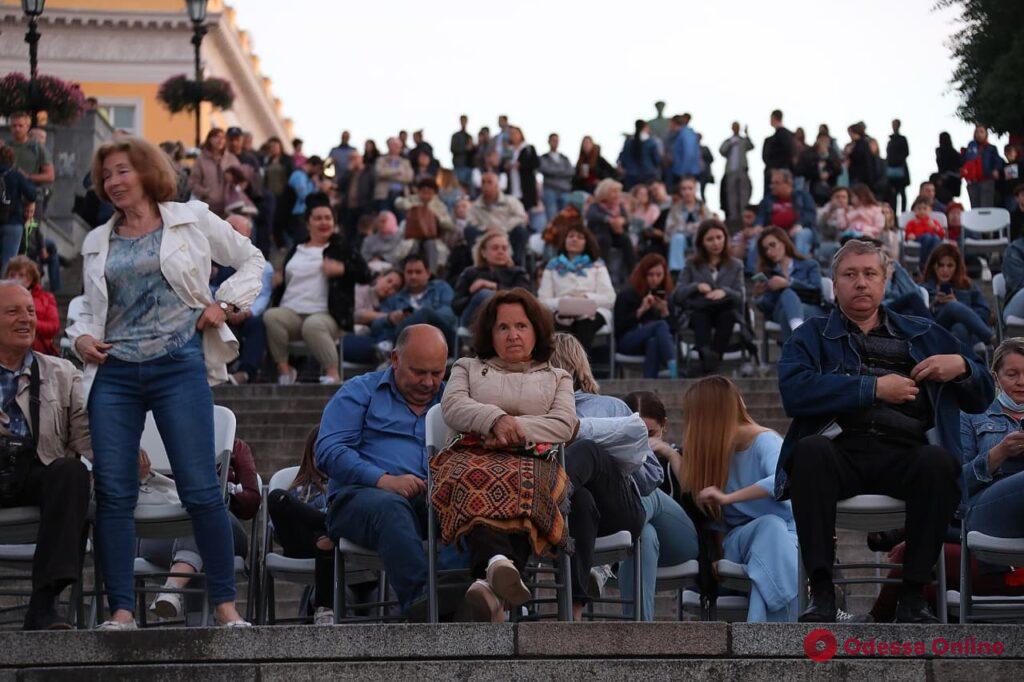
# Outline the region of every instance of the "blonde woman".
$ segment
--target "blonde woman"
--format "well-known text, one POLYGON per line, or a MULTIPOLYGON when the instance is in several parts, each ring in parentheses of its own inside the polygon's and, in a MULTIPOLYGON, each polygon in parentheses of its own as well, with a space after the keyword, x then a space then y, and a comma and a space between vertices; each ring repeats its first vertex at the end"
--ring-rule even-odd
POLYGON ((695 382, 684 395, 683 408, 687 423, 681 467, 677 472, 683 489, 692 492, 698 505, 725 534, 722 544, 723 558, 746 566, 751 583, 747 622, 772 622, 795 621, 797 616, 797 538, 790 502, 777 502, 773 497, 775 470, 783 439, 777 433, 757 424, 748 413, 739 391, 733 382, 723 376, 710 376, 695 382))

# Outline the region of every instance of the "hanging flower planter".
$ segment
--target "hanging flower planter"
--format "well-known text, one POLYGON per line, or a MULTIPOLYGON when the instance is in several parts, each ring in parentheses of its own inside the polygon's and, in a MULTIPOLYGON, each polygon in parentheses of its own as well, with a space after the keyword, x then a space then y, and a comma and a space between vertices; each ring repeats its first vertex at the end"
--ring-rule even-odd
POLYGON ((7 117, 18 111, 46 111, 49 123, 61 125, 72 123, 79 118, 84 108, 85 98, 78 84, 47 75, 37 76, 33 89, 27 76, 18 72, 12 72, 0 79, 0 115, 7 117))
POLYGON ((172 113, 178 113, 182 111, 194 112, 197 100, 211 103, 217 109, 230 109, 235 97, 232 86, 229 81, 219 78, 204 78, 200 83, 183 75, 178 75, 170 78, 161 85, 157 95, 158 100, 172 113))

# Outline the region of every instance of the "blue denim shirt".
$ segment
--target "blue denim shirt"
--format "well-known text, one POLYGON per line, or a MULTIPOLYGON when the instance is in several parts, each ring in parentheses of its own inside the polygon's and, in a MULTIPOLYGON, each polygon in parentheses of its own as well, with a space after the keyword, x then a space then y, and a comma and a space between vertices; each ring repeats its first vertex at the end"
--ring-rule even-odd
POLYGON ((395 381, 392 368, 382 371, 368 373, 346 381, 328 404, 323 414, 315 452, 317 466, 330 480, 327 496, 332 499, 342 485, 357 485, 374 486, 383 474, 398 475, 413 474, 425 480, 427 476, 427 451, 425 443, 426 414, 430 407, 439 403, 444 390, 444 383, 432 402, 420 415, 416 415, 408 406, 395 381))
MULTIPOLYGON (((454 291, 448 283, 439 279, 432 279, 428 283, 425 291, 417 307, 430 309, 446 317, 450 316, 454 320, 455 316, 452 306, 454 291)), ((387 313, 412 307, 412 296, 406 288, 402 290, 384 300, 380 308, 381 312, 387 313)))
MULTIPOLYGON (((807 258, 800 260, 793 258, 792 262, 792 271, 788 275, 782 271, 780 266, 776 265, 769 277, 776 275, 780 275, 787 278, 790 282, 790 287, 796 292, 800 290, 821 291, 821 279, 820 266, 817 261, 812 258, 807 258)), ((776 291, 766 290, 763 295, 756 299, 756 303, 759 309, 768 316, 772 314, 783 290, 776 291)))
MULTIPOLYGON (((783 445, 776 474, 775 493, 778 500, 788 498, 788 469, 794 446, 802 438, 821 433, 841 413, 863 409, 874 403, 876 377, 860 374, 861 359, 851 343, 842 313, 836 307, 828 317, 812 318, 799 327, 785 344, 778 364, 779 386, 785 412, 793 419, 783 445)), ((912 358, 916 363, 937 354, 960 354, 966 359, 969 375, 960 380, 944 383, 928 382, 924 384, 934 410, 934 419, 940 444, 957 457, 961 457, 960 412, 981 413, 988 407, 995 395, 991 375, 970 349, 962 345, 947 331, 932 321, 899 315, 883 307, 884 313, 900 335, 908 340, 912 358)))
MULTIPOLYGON (((990 309, 980 289, 972 282, 971 287, 966 289, 954 288, 952 292, 956 301, 972 309, 979 317, 983 321, 987 324, 990 318, 990 309)), ((934 278, 930 278, 921 285, 929 292, 930 301, 934 302, 939 286, 937 282, 934 278)), ((933 309, 937 306, 933 304, 933 309)))
POLYGON ((963 466, 963 479, 966 485, 965 496, 969 501, 998 479, 1024 470, 1024 458, 1016 457, 1007 458, 995 472, 989 472, 988 463, 988 453, 1010 433, 1018 430, 1019 426, 1017 421, 1005 413, 1000 403, 996 399, 985 412, 978 414, 960 414, 960 435, 962 448, 961 459, 963 466))

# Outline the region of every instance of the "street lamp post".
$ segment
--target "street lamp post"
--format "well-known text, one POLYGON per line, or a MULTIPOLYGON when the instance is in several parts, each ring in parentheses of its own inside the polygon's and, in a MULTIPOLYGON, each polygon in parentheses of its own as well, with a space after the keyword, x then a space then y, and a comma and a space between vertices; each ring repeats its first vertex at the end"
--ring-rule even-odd
POLYGON ((22 0, 22 9, 29 22, 29 27, 24 39, 29 46, 30 73, 29 92, 30 113, 33 127, 37 124, 36 95, 37 63, 37 46, 40 36, 37 27, 37 19, 44 12, 45 0, 22 0))
POLYGON ((202 90, 202 71, 200 50, 203 38, 208 30, 204 23, 207 15, 207 0, 185 0, 185 2, 189 17, 193 25, 193 36, 191 41, 194 47, 195 73, 195 147, 199 146, 201 142, 200 118, 201 114, 202 90))

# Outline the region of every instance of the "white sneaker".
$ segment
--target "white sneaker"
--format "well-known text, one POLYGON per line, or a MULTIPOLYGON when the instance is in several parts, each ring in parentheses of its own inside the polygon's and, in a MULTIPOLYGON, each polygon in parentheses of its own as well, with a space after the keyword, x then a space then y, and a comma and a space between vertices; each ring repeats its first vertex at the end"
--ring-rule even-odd
POLYGON ((325 607, 317 607, 313 618, 314 625, 323 626, 334 625, 334 613, 333 609, 325 607))
POLYGON ((377 343, 376 346, 380 353, 381 353, 385 356, 388 356, 394 348, 394 343, 388 340, 384 340, 377 343))
POLYGON ((218 623, 219 627, 230 628, 251 628, 252 624, 242 619, 238 619, 224 623, 218 623))
POLYGON ((287 374, 279 374, 277 381, 278 385, 291 385, 295 384, 297 379, 298 373, 295 368, 291 368, 287 374))
POLYGON ((150 606, 149 610, 158 617, 165 620, 172 620, 178 618, 182 610, 182 604, 181 595, 176 593, 160 593, 150 606))
POLYGON ((604 596, 605 586, 608 580, 613 574, 610 566, 606 565, 592 567, 589 574, 588 589, 590 596, 600 598, 604 596))
POLYGON ((324 375, 319 377, 319 383, 322 385, 336 385, 340 383, 340 380, 326 375, 324 375))
POLYGON ((138 629, 137 623, 133 620, 128 622, 121 622, 119 621, 109 620, 103 622, 95 628, 96 630, 107 631, 130 631, 138 629))

